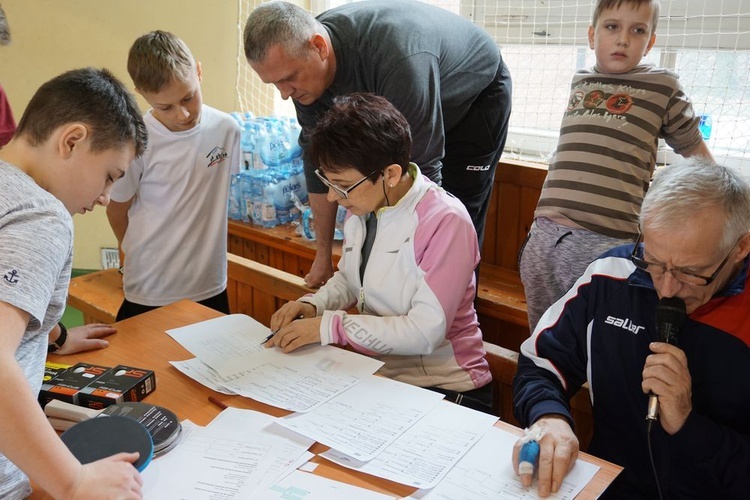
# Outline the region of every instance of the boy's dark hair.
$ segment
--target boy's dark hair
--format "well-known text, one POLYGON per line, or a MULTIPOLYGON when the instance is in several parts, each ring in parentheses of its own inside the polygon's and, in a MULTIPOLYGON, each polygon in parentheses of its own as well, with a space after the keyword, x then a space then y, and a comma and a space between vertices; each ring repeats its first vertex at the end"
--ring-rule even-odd
POLYGON ((364 175, 372 174, 371 180, 375 182, 385 166, 399 164, 405 174, 410 160, 411 136, 409 124, 402 114, 385 98, 371 93, 355 93, 335 98, 332 108, 327 111, 311 134, 309 152, 309 158, 315 166, 330 172, 339 172, 353 167, 364 175))
POLYGON ((184 42, 172 33, 156 30, 145 34, 136 39, 129 51, 127 69, 137 90, 153 93, 162 90, 164 86, 176 80, 186 81, 196 67, 194 58, 190 50, 184 42))
POLYGON ((135 146, 136 157, 141 157, 147 145, 147 131, 141 113, 133 96, 113 74, 106 69, 85 68, 68 71, 45 83, 37 90, 25 110, 17 126, 16 137, 23 137, 33 146, 38 146, 44 143, 58 127, 71 123, 78 122, 85 124, 90 130, 92 151, 99 152, 112 149, 119 150, 129 142, 135 146))
POLYGON ((660 12, 660 0, 598 0, 595 6, 592 18, 592 26, 596 26, 598 20, 604 10, 613 9, 618 9, 624 4, 630 5, 635 9, 642 5, 651 6, 653 7, 652 28, 651 34, 655 33, 659 18, 660 12))

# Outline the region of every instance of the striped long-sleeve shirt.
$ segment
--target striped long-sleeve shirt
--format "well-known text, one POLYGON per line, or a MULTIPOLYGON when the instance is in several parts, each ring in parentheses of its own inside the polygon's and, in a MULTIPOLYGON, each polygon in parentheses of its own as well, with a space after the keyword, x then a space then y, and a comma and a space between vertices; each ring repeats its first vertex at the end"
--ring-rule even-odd
POLYGON ((546 179, 534 217, 546 217, 561 224, 579 227, 614 238, 635 239, 638 232, 638 213, 654 169, 659 136, 679 154, 695 148, 702 139, 698 127, 699 117, 695 115, 689 99, 680 87, 677 75, 667 70, 649 65, 641 65, 624 74, 610 75, 598 72, 596 68, 578 71, 572 81, 570 98, 562 122, 557 150, 546 179))

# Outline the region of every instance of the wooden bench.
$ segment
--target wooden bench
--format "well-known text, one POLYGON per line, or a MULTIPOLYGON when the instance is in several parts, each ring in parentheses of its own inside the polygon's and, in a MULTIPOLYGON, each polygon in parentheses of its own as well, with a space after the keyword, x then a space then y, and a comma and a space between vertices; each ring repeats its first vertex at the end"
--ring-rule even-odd
MULTIPOLYGON (((250 315, 267 325, 272 314, 286 301, 298 299, 302 294, 315 292, 305 286, 303 279, 230 253, 228 257, 228 284, 227 289, 231 312, 250 315)), ((69 288, 67 304, 81 311, 84 319, 84 323, 113 323, 124 297, 122 282, 122 274, 116 269, 105 269, 71 279, 69 288)))
POLYGON ((81 311, 83 315, 84 323, 113 323, 124 297, 122 282, 122 274, 116 269, 106 269, 71 279, 68 294, 67 304, 81 311))

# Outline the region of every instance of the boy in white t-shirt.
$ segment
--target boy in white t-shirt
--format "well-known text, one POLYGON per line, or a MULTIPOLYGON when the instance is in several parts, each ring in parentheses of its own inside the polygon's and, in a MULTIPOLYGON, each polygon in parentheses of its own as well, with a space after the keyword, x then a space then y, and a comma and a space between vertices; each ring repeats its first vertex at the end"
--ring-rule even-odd
POLYGON ((143 157, 134 161, 127 175, 114 185, 107 215, 124 255, 123 284, 125 299, 117 315, 117 321, 187 298, 225 313, 230 313, 226 291, 227 209, 230 176, 239 166, 239 126, 231 116, 203 104, 200 85, 202 77, 201 65, 194 58, 184 42, 172 34, 162 31, 152 31, 138 38, 130 49, 127 68, 137 90, 152 107, 144 116, 149 135, 149 146, 143 157))

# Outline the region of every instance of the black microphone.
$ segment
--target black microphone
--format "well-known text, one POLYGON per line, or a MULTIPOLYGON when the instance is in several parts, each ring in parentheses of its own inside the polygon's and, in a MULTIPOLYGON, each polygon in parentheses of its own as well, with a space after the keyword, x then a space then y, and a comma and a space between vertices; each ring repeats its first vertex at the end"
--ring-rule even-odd
MULTIPOLYGON (((687 318, 685 302, 681 299, 676 297, 664 297, 659 300, 656 311, 656 315, 657 331, 660 341, 668 343, 672 345, 677 345, 678 337, 680 331, 687 318)), ((648 420, 656 420, 658 415, 659 405, 657 396, 651 392, 649 393, 648 408, 646 418, 648 420)))

